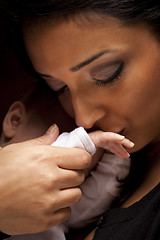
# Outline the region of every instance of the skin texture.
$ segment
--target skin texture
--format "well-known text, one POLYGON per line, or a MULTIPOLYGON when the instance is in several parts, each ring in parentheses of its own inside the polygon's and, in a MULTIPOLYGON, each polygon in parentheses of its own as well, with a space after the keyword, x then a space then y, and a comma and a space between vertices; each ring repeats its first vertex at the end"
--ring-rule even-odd
POLYGON ((141 24, 127 27, 122 25, 118 20, 107 17, 103 23, 95 23, 91 16, 91 21, 74 19, 67 22, 60 21, 52 24, 53 22, 36 24, 27 23, 23 32, 24 42, 30 58, 36 70, 47 82, 56 91, 64 87, 64 91, 60 94, 60 100, 64 107, 70 114, 74 114, 77 124, 87 128, 96 127, 104 131, 111 131, 120 133, 135 143, 135 147, 129 151, 131 152, 139 150, 148 144, 159 141, 160 135, 160 124, 159 120, 160 114, 160 110, 159 106, 160 98, 159 92, 160 86, 159 78, 160 74, 159 64, 160 60, 160 44, 151 31, 145 25, 141 24), (107 85, 101 84, 93 79, 103 80, 114 74, 121 64, 123 64, 123 68, 119 76, 117 76, 115 81, 107 85), (96 55, 104 51, 105 53, 79 69, 74 67, 96 55), (73 112, 70 106, 73 105, 73 112))
MULTIPOLYGON (((160 110, 159 106, 160 100, 160 70, 159 66, 160 60, 160 42, 148 26, 143 23, 127 26, 115 18, 98 16, 94 15, 88 15, 89 22, 85 17, 70 19, 65 22, 52 20, 48 22, 38 24, 27 22, 23 30, 23 39, 29 56, 36 71, 45 79, 52 89, 60 93, 59 98, 63 106, 70 115, 74 116, 77 124, 88 129, 94 127, 106 131, 111 131, 125 135, 125 137, 136 144, 133 148, 127 149, 129 153, 136 152, 149 144, 150 153, 145 157, 149 159, 149 163, 142 182, 122 206, 127 207, 140 199, 159 183, 160 179, 159 175, 160 167, 159 161, 160 151, 160 110), (114 81, 109 80, 114 76, 114 81)), ((94 232, 88 239, 93 239, 94 232)))

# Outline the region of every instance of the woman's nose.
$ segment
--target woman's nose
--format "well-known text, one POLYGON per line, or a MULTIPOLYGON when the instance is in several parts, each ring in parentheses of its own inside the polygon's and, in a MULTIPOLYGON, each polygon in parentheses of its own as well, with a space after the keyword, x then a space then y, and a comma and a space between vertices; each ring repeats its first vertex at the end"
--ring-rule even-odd
POLYGON ((98 121, 104 117, 105 113, 104 109, 101 107, 96 105, 96 104, 94 101, 94 99, 92 102, 86 100, 88 99, 80 97, 82 98, 75 97, 77 98, 72 99, 75 116, 76 124, 85 128, 86 129, 92 128, 98 121))

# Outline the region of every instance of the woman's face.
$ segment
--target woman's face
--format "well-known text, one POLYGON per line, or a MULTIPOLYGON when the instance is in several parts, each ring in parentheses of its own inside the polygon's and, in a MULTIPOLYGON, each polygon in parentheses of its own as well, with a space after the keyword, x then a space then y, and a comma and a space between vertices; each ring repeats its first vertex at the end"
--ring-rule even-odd
POLYGON ((136 151, 148 144, 160 140, 160 55, 160 43, 150 31, 144 25, 124 26, 117 20, 109 17, 105 19, 105 23, 93 21, 81 20, 51 23, 26 24, 23 31, 24 41, 28 54, 36 70, 47 82, 53 90, 58 91, 60 100, 65 109, 71 114, 73 108, 75 118, 78 125, 88 129, 94 127, 100 128, 104 131, 112 131, 124 135, 135 143, 135 147, 130 152, 136 151))

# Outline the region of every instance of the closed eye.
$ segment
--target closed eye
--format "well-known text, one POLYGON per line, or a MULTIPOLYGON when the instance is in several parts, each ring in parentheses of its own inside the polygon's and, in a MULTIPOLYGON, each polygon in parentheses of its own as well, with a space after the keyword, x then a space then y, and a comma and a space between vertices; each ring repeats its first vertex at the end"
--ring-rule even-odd
POLYGON ((68 86, 66 85, 63 86, 63 87, 56 91, 56 94, 59 96, 63 94, 68 92, 69 90, 68 86))
POLYGON ((122 62, 114 72, 111 76, 108 77, 103 79, 99 79, 94 77, 91 78, 96 81, 96 85, 100 86, 103 85, 108 85, 112 84, 117 80, 118 80, 120 75, 122 71, 124 66, 124 62, 122 62))

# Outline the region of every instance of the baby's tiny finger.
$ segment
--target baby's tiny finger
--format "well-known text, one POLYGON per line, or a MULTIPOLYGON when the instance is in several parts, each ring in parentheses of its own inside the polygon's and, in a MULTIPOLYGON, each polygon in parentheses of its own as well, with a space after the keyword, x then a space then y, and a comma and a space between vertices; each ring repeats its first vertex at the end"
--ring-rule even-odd
POLYGON ((117 157, 122 158, 128 158, 130 156, 127 152, 125 153, 121 153, 123 152, 116 150, 118 149, 114 149, 113 151, 113 148, 111 152, 117 156, 117 157))
POLYGON ((118 143, 110 143, 106 145, 105 149, 108 150, 116 155, 121 158, 128 158, 130 156, 126 149, 120 144, 118 143))
POLYGON ((125 148, 121 145, 117 144, 115 147, 115 154, 118 156, 117 154, 119 154, 119 157, 123 158, 127 158, 131 156, 130 155, 125 148))

